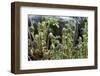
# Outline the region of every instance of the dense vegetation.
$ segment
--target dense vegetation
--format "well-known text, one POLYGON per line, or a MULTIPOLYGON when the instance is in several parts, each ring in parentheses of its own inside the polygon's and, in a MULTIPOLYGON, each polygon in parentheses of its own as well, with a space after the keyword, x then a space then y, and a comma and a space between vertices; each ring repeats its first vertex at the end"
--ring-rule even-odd
MULTIPOLYGON (((81 37, 79 37, 78 41, 80 42, 75 46, 73 46, 74 41, 74 37, 73 37, 75 33, 76 28, 75 21, 74 23, 75 19, 72 17, 68 17, 69 19, 65 18, 67 19, 62 19, 55 16, 41 16, 41 21, 38 21, 36 25, 35 22, 35 20, 30 21, 32 25, 28 26, 28 60, 46 60, 63 59, 74 59, 83 58, 87 58, 88 54, 87 41, 88 43, 88 24, 85 20, 84 22, 83 35, 82 33, 83 38, 83 42, 81 37), (61 24, 62 26, 59 25, 61 24)), ((82 17, 86 20, 88 19, 86 17, 82 17)), ((33 18, 35 17, 34 15, 33 18)))

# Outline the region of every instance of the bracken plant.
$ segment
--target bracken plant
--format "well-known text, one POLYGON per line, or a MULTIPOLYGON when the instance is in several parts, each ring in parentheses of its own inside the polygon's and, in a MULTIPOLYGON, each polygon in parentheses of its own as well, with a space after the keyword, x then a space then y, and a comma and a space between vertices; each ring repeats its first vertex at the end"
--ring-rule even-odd
POLYGON ((88 54, 88 44, 87 46, 88 40, 88 18, 86 17, 70 17, 54 16, 41 16, 29 15, 28 18, 28 59, 29 61, 34 60, 51 60, 68 59, 80 59, 87 58, 88 54))

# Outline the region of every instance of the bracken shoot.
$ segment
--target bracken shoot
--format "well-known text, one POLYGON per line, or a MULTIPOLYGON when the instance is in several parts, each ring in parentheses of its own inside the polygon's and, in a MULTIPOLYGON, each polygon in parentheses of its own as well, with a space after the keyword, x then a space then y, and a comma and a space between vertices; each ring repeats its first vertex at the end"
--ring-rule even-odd
POLYGON ((88 23, 88 18, 86 17, 81 17, 65 16, 54 16, 32 15, 28 15, 28 59, 29 61, 36 60, 51 60, 68 59, 80 59, 87 58, 88 54, 88 23))

